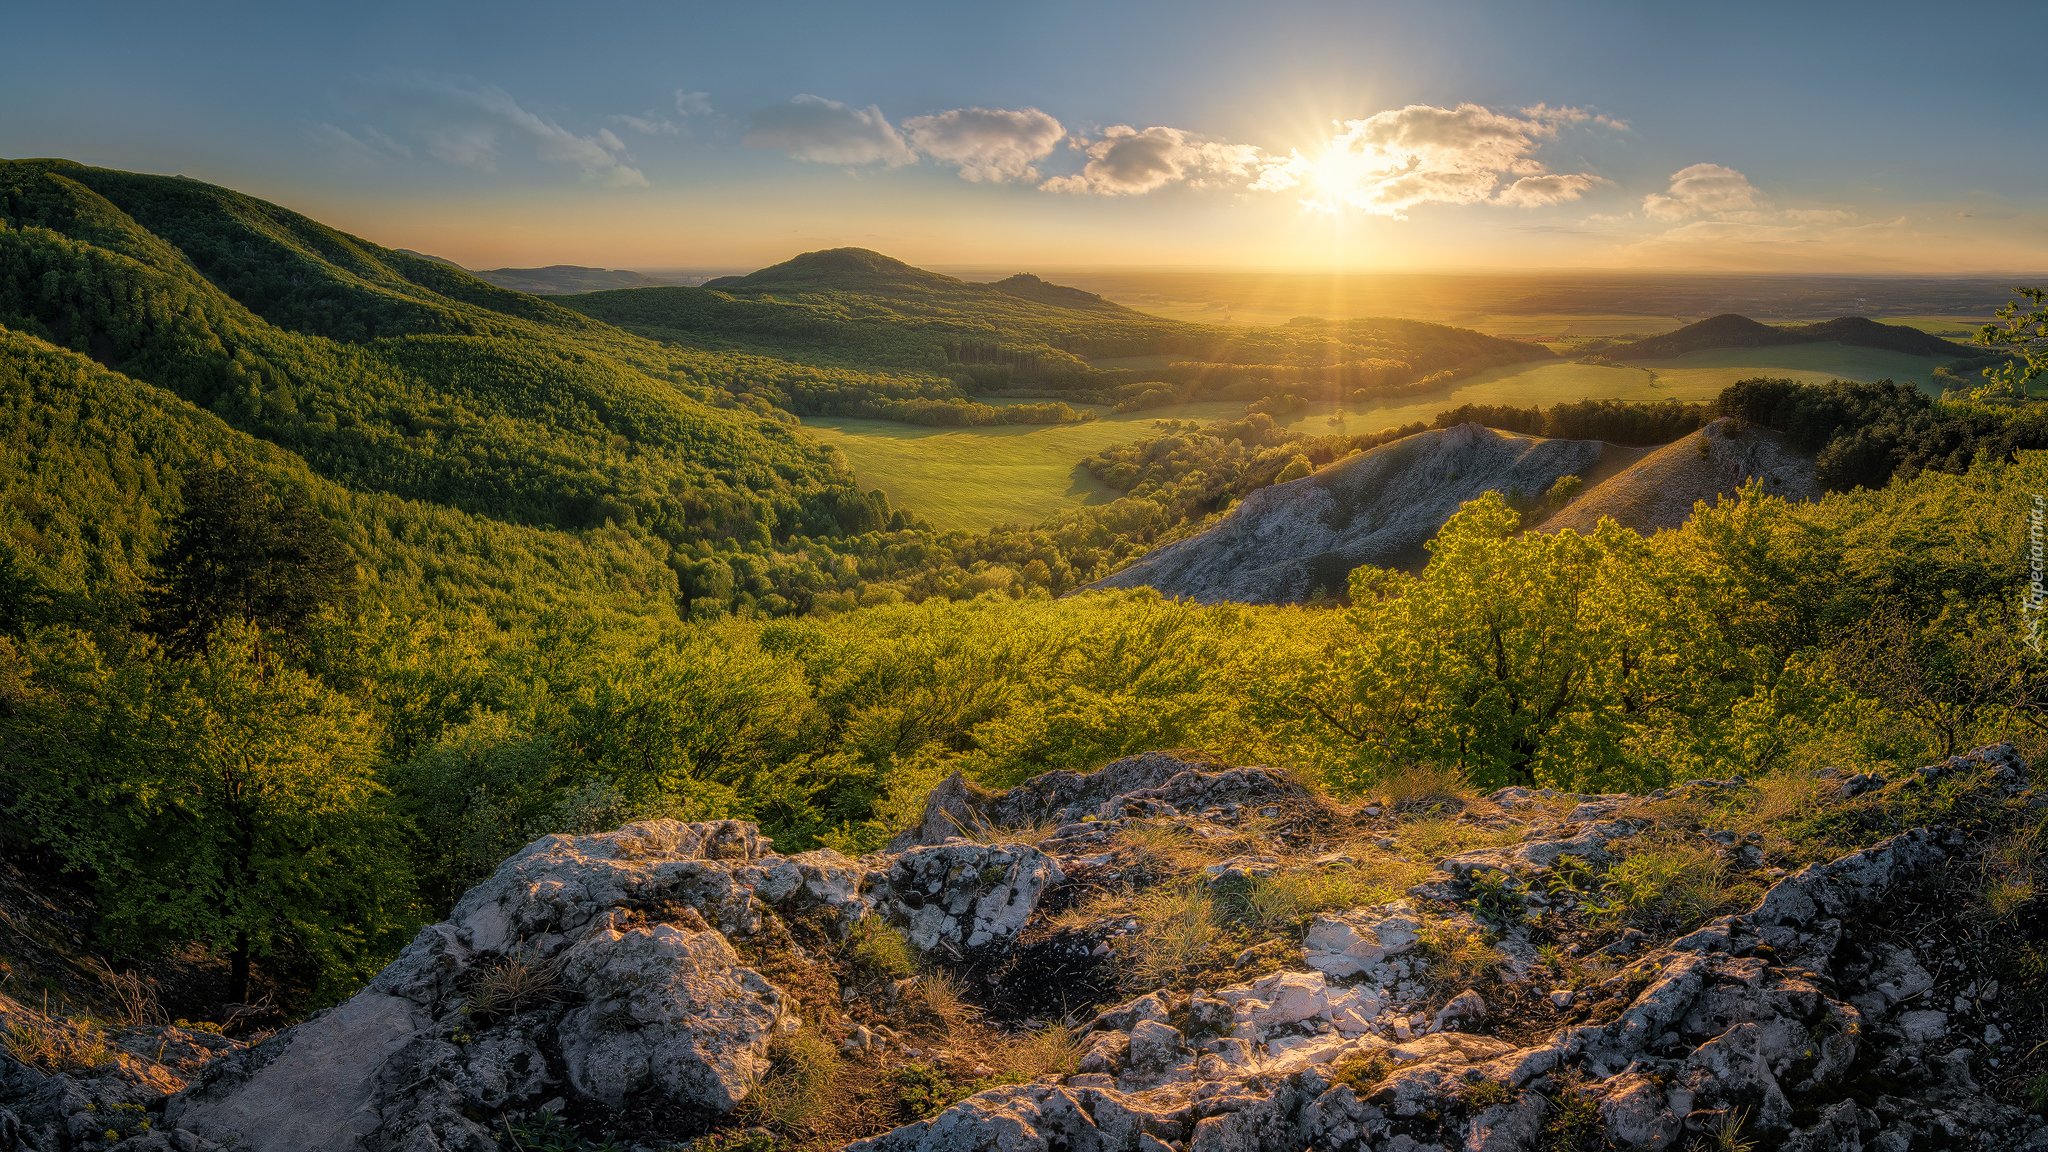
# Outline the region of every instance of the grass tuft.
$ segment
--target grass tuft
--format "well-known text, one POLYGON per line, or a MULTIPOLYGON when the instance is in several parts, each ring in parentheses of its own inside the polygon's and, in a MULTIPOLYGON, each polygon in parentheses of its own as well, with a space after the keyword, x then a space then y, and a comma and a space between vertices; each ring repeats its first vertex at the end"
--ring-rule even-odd
POLYGON ((842 956, 850 973, 858 983, 871 985, 915 975, 917 969, 916 958, 911 947, 896 930, 874 917, 869 917, 856 924, 841 946, 842 956))
POLYGON ((547 1004, 562 1002, 568 993, 561 983, 561 960, 544 961, 528 956, 510 956, 476 976, 467 991, 466 1009, 473 1016, 489 1019, 514 1014, 547 1004))
POLYGON ((37 1016, 26 1016, 10 1029, 6 1039, 6 1050, 18 1061, 48 1073, 70 1072, 94 1068, 108 1059, 108 1046, 100 1030, 89 1022, 65 1022, 37 1016))

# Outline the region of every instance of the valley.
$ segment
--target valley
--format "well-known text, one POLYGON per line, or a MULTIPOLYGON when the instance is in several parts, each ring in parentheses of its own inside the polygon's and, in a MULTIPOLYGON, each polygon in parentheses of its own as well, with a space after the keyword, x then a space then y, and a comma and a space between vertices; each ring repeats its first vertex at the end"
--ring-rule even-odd
MULTIPOLYGON (((2033 1132, 2048 1091, 2041 971, 2048 679, 2017 616, 2029 495, 2048 489, 2048 409, 2016 395, 1960 398, 1980 368, 2041 368, 2030 336, 1988 353, 1860 319, 1795 330, 1735 316, 1539 343, 1385 314, 1231 326, 1168 319, 1032 273, 971 282, 849 247, 706 281, 529 295, 214 184, 46 160, 0 162, 0 904, 0 1146, 31 1152, 377 1149, 800 1152, 1000 1145, 1018 1117, 1103 1152, 1393 1143, 1554 1151, 1545 1131, 1666 1146, 1708 1123, 1813 1150, 1961 1124, 2000 1139, 2033 1132), (1728 1036, 1782 1059, 1731 1079, 1728 1036), (1948 1008, 1906 1007, 1899 982, 1938 986, 1948 1008), (1894 889, 1935 910, 1884 919, 1894 889), (1637 1028, 1649 1010, 1701 1023, 1637 1028), (1190 1092, 1241 1106, 1200 1116, 1190 1092)), ((1659 301, 1692 307, 1736 288, 1679 282, 1659 301)), ((640 284, 566 265, 542 287, 640 284)), ((1557 287, 1523 313, 1549 326, 1573 300, 1557 287)), ((1931 289, 1912 299, 1930 317, 1958 302, 1931 289)))
MULTIPOLYGON (((1243 414, 1243 404, 1216 401, 1121 413, 1094 405, 1097 419, 1089 424, 936 429, 882 421, 805 416, 802 426, 821 442, 843 453, 863 486, 885 491, 893 505, 912 508, 941 528, 980 531, 1001 523, 1029 523, 1071 508, 1104 503, 1119 495, 1076 466, 1079 458, 1145 434, 1156 420, 1222 421, 1243 414)), ((1942 391, 1931 373, 1946 360, 1829 343, 1762 348, 1712 349, 1661 360, 1628 360, 1609 366, 1555 360, 1485 369, 1429 398, 1312 405, 1274 417, 1288 430, 1318 435, 1367 432, 1429 419, 1466 404, 1542 407, 1596 398, 1643 402, 1710 400, 1739 380, 1762 376, 1819 384, 1838 379, 1870 382, 1885 379, 1914 384, 1935 397, 1942 391)), ((1096 360, 1098 366, 1141 370, 1164 368, 1167 357, 1096 360)))

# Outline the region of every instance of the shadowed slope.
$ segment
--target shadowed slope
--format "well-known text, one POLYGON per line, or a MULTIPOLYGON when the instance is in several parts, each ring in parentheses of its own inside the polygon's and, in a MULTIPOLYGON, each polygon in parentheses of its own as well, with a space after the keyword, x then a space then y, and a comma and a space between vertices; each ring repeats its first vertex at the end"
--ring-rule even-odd
POLYGON ((1690 517, 1697 502, 1710 502, 1739 491, 1751 478, 1762 479, 1766 493, 1795 501, 1817 500, 1823 492, 1815 478, 1813 460, 1792 448, 1782 435, 1753 425, 1737 432, 1735 422, 1724 418, 1693 434, 1654 451, 1620 473, 1591 486, 1559 512, 1531 529, 1549 532, 1571 528, 1583 534, 1591 533, 1604 516, 1643 534, 1680 526, 1690 517))

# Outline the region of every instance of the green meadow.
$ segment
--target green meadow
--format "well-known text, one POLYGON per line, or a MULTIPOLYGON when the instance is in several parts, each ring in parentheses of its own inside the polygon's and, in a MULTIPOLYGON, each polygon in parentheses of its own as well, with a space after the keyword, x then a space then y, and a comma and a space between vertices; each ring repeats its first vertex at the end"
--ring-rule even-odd
POLYGON ((1940 388, 1932 384, 1932 372, 1948 360, 1831 343, 1814 343, 1761 348, 1708 349, 1669 359, 1629 361, 1625 364, 1655 372, 1660 391, 1687 400, 1709 398, 1737 380, 1761 375, 1794 379, 1802 383, 1823 383, 1833 379, 1910 381, 1937 396, 1940 388))
MULTIPOLYGON (((1072 507, 1110 502, 1118 495, 1077 467, 1081 458, 1146 434, 1156 419, 1214 420, 1239 416, 1243 404, 1212 401, 1117 415, 1098 408, 1099 420, 1080 425, 939 428, 865 419, 805 418, 801 423, 819 440, 844 452, 862 487, 884 490, 893 506, 911 508, 940 528, 980 531, 1002 523, 1031 523, 1072 507)), ((1361 406, 1321 404, 1280 418, 1285 425, 1313 433, 1364 432, 1433 418, 1437 413, 1466 404, 1545 406, 1586 399, 1709 400, 1734 381, 1759 376, 1786 377, 1813 384, 1832 379, 1913 381, 1927 390, 1936 359, 1827 343, 1748 349, 1716 349, 1668 359, 1609 366, 1557 361, 1505 366, 1476 374, 1456 388, 1422 399, 1361 406)), ((1148 356, 1096 362, 1100 367, 1161 368, 1166 357, 1148 356)))

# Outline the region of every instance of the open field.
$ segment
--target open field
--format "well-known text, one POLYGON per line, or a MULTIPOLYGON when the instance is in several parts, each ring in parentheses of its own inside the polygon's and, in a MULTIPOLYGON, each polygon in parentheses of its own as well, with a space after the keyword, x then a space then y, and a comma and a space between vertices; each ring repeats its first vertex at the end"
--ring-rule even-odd
POLYGON ((1940 390, 1931 383, 1933 369, 1950 361, 1937 357, 1923 357, 1868 348, 1847 347, 1836 343, 1815 343, 1762 348, 1708 349, 1669 359, 1628 361, 1627 365, 1655 372, 1658 386, 1683 399, 1703 398, 1740 379, 1762 375, 1791 378, 1806 383, 1820 383, 1835 379, 1911 381, 1935 396, 1940 390))
MULTIPOLYGON (((1151 433, 1153 420, 1234 418, 1245 410, 1240 402, 1212 402, 1117 415, 1098 408, 1101 418, 1087 425, 938 428, 875 420, 806 417, 802 422, 818 439, 845 452, 864 488, 882 488, 894 506, 907 507, 940 527, 980 531, 998 523, 1029 523, 1068 508, 1108 502, 1118 496, 1076 466, 1082 457, 1151 433)), ((1490 369, 1443 393, 1364 406, 1317 405, 1282 417, 1281 423, 1310 434, 1361 433, 1433 418, 1439 413, 1468 403, 1527 407, 1596 398, 1644 401, 1710 399, 1736 380, 1759 376, 1788 377, 1813 383, 1837 378, 1910 380, 1928 390, 1931 371, 1941 360, 1828 343, 1749 349, 1718 349, 1615 367, 1554 361, 1490 369)), ((1138 357, 1105 363, 1150 368, 1163 357, 1138 357)))
POLYGON ((1150 433, 1155 419, 1218 420, 1242 415, 1245 406, 1239 401, 1182 405, 1117 416, 1098 408, 1104 417, 1088 424, 940 428, 885 421, 825 417, 805 418, 801 424, 824 444, 841 449, 854 466, 861 488, 882 488, 893 506, 907 508, 940 527, 980 531, 1001 523, 1031 523, 1068 508, 1109 502, 1119 496, 1077 466, 1082 457, 1150 433))
POLYGON ((1569 322, 1577 335, 1655 334, 1722 313, 1739 313, 1767 323, 1807 322, 1847 315, 1989 322, 1994 308, 2010 299, 2009 281, 1978 278, 1569 271, 1476 273, 1272 271, 1203 271, 1168 269, 953 268, 938 269, 971 280, 995 280, 1026 270, 1145 312, 1175 319, 1221 324, 1278 324, 1300 315, 1325 317, 1390 316, 1451 323, 1489 333, 1547 335, 1569 322))

